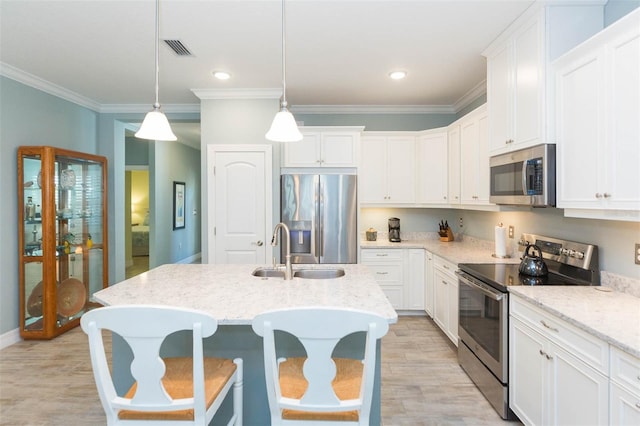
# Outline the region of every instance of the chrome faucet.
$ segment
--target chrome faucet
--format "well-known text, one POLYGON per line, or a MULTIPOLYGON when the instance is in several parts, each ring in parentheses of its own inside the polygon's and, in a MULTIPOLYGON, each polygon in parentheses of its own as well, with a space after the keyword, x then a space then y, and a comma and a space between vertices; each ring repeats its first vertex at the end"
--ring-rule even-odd
POLYGON ((278 243, 278 232, 281 228, 285 231, 286 235, 286 245, 285 268, 285 280, 291 280, 293 276, 291 260, 290 233, 290 231, 287 225, 283 223, 279 223, 275 226, 271 244, 274 248, 278 243))

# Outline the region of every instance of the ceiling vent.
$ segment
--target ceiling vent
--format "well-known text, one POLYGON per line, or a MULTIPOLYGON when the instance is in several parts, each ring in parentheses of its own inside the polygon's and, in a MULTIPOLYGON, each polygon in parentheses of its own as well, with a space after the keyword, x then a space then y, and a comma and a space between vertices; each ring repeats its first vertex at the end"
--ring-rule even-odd
POLYGON ((192 54, 186 46, 179 40, 169 40, 165 39, 164 42, 179 56, 192 56, 192 54))

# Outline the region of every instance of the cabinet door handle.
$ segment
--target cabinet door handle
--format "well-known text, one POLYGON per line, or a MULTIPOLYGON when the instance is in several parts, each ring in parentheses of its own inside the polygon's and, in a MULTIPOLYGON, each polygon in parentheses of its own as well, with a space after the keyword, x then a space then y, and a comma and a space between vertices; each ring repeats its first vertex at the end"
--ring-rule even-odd
POLYGON ((445 285, 449 284, 445 281, 443 280, 442 280, 442 283, 445 285))
POLYGON ((262 246, 263 245, 263 241, 260 240, 254 243, 252 243, 258 246, 262 246))
POLYGON ((387 272, 376 272, 376 274, 381 275, 386 275, 389 273, 387 272))
POLYGON ((443 265, 443 268, 447 270, 451 270, 450 269, 447 265, 443 265))
POLYGON ((548 360, 554 359, 553 358, 553 357, 549 355, 541 349, 539 351, 540 355, 544 356, 548 360))
POLYGON ((604 198, 610 198, 611 196, 611 194, 605 192, 603 195, 604 198))
POLYGON ((541 324, 546 328, 552 330, 550 331, 559 332, 559 330, 558 329, 551 326, 547 324, 544 320, 540 320, 541 324))
POLYGON ((596 192, 595 197, 599 199, 602 198, 602 194, 598 193, 597 194, 596 192))
POLYGON ((380 254, 376 254, 376 256, 380 257, 384 257, 389 255, 385 253, 378 253, 380 254))

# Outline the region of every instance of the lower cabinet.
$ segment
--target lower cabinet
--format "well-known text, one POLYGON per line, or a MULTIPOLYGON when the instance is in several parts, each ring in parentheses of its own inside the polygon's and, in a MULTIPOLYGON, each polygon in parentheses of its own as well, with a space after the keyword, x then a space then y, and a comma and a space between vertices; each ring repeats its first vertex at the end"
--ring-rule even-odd
POLYGON ((397 310, 416 310, 423 311, 425 298, 424 292, 425 268, 425 258, 423 249, 402 249, 362 249, 361 258, 361 263, 367 265, 372 271, 377 281, 392 305, 397 310))
POLYGON ((611 347, 610 356, 611 361, 609 394, 610 400, 609 417, 611 425, 640 425, 640 359, 624 352, 615 347, 611 347))
POLYGON ((434 288, 433 265, 433 255, 430 251, 425 251, 425 276, 424 295, 425 311, 429 317, 434 318, 434 288))
POLYGON ((510 407, 525 425, 609 425, 609 349, 608 344, 582 331, 512 295, 510 302, 509 369, 510 391, 510 407))
POLYGON ((455 276, 456 265, 437 256, 433 256, 433 285, 434 297, 433 318, 435 322, 445 333, 457 347, 458 342, 458 282, 456 274, 455 276))

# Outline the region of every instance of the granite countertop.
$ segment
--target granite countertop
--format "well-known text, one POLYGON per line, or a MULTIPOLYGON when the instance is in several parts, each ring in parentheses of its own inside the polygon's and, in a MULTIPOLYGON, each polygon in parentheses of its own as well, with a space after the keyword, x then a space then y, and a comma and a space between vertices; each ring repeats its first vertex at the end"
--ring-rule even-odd
POLYGON ((105 305, 151 304, 166 305, 195 309, 210 313, 222 324, 233 325, 250 324, 255 316, 268 310, 304 306, 352 308, 376 313, 392 323, 397 322, 397 314, 367 267, 363 265, 294 265, 294 270, 301 269, 339 267, 345 269, 345 276, 335 279, 307 279, 295 278, 289 281, 278 278, 261 278, 250 275, 254 269, 266 265, 166 264, 97 292, 93 296, 92 300, 105 305))
POLYGON ((636 357, 640 358, 640 299, 631 295, 611 290, 607 287, 573 286, 515 286, 508 289, 510 293, 519 296, 544 310, 636 357))

